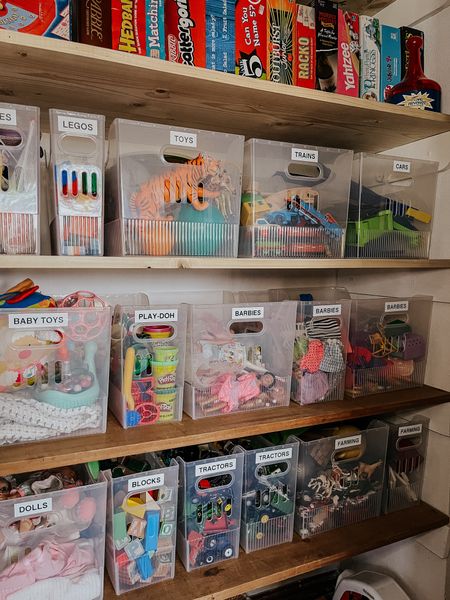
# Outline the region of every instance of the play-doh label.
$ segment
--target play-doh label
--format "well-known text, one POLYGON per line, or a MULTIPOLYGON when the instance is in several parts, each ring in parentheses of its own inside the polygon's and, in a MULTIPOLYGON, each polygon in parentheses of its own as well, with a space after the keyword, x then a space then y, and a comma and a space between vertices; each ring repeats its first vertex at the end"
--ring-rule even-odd
POLYGON ((10 125, 17 125, 17 114, 15 109, 12 109, 0 108, 0 123, 10 125))
POLYGON ((334 305, 322 305, 313 307, 313 317, 320 316, 326 316, 330 315, 337 316, 341 315, 342 306, 339 304, 334 305))
POLYGON ((422 428, 423 428, 422 424, 414 424, 416 425, 403 426, 399 427, 398 431, 398 435, 399 437, 403 437, 422 433, 422 428))
POLYGON ((97 135, 98 131, 98 127, 97 120, 95 119, 77 118, 69 116, 59 115, 58 118, 58 131, 68 133, 74 133, 78 135, 82 134, 87 135, 97 135))
POLYGON ((52 498, 45 498, 43 499, 35 500, 24 502, 14 504, 14 514, 15 518, 19 518, 24 517, 46 513, 52 511, 52 498))
POLYGON ((335 441, 335 450, 339 450, 357 446, 360 446, 362 441, 362 435, 354 435, 356 436, 351 436, 343 438, 337 439, 335 441))
POLYGON ((408 311, 409 309, 409 301, 401 301, 399 302, 386 302, 385 305, 385 312, 388 313, 401 312, 408 311))
POLYGON ((393 166, 393 171, 395 172, 406 173, 410 173, 411 169, 411 163, 406 161, 394 161, 393 166))
POLYGON ((319 154, 317 150, 314 150, 298 148, 293 147, 291 150, 291 160, 304 162, 317 163, 319 159, 319 154))
POLYGON ((169 322, 178 322, 178 309, 158 309, 156 310, 135 310, 135 322, 138 323, 169 322))
POLYGON ((170 131, 170 144, 173 145, 187 147, 197 148, 197 133, 191 133, 175 131, 170 131))
POLYGON ((128 480, 128 492, 139 491, 143 491, 158 488, 164 485, 164 473, 159 474, 150 475, 134 478, 128 480))
POLYGON ((264 318, 264 307, 238 307, 232 309, 232 318, 236 320, 241 320, 251 318, 264 318))
POLYGON ((236 458, 229 458, 229 459, 195 466, 195 476, 204 476, 236 470, 236 458))
POLYGON ((26 329, 45 328, 64 327, 68 326, 68 313, 50 313, 49 312, 36 314, 30 313, 16 313, 8 315, 8 323, 10 329, 26 329))
POLYGON ((255 454, 255 464, 261 464, 271 462, 279 460, 286 460, 292 458, 292 448, 287 448, 283 449, 280 449, 263 452, 259 452, 255 454))

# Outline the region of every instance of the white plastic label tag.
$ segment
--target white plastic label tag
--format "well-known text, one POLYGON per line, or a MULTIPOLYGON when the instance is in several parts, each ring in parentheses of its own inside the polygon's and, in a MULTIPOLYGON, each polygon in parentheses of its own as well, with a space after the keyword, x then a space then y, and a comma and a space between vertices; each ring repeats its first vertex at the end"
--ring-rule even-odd
POLYGON ((45 513, 52 511, 52 498, 46 498, 44 499, 38 499, 26 502, 18 503, 14 504, 14 514, 15 518, 23 517, 45 513))
POLYGON ((385 305, 385 312, 387 313, 400 312, 404 312, 409 310, 409 301, 400 301, 398 302, 386 302, 385 305))
POLYGON ((313 306, 313 317, 320 316, 337 316, 341 315, 342 305, 338 304, 339 305, 325 305, 313 306))
POLYGON ((64 327, 68 326, 68 313, 47 313, 16 313, 8 315, 9 329, 24 329, 45 328, 64 327))
POLYGON ((187 147, 197 148, 197 134, 193 133, 174 131, 170 131, 170 144, 173 145, 187 147))
POLYGON ((362 440, 362 436, 360 435, 354 435, 356 436, 351 436, 343 438, 337 439, 335 441, 335 449, 338 450, 361 445, 362 440))
POLYGON ((413 424, 415 425, 403 426, 399 427, 398 431, 398 435, 399 437, 403 437, 411 435, 418 434, 422 433, 422 424, 413 424))
POLYGON ((69 133, 80 135, 91 135, 96 136, 98 133, 98 125, 97 120, 75 117, 68 115, 58 115, 58 132, 69 133))
POLYGON ((137 491, 145 491, 145 490, 158 488, 164 485, 164 473, 156 474, 155 475, 149 474, 148 475, 131 479, 128 480, 128 492, 137 491))
POLYGON ((207 476, 213 474, 221 473, 236 470, 236 458, 228 458, 230 459, 205 464, 195 465, 195 476, 207 476))
POLYGON ((394 161, 393 166, 393 171, 395 172, 410 173, 411 169, 411 164, 410 162, 402 161, 394 161))
POLYGON ((291 160, 296 161, 309 162, 314 163, 318 163, 319 158, 319 154, 317 150, 297 148, 291 148, 291 160))
POLYGON ((261 319, 264 318, 264 307, 236 307, 232 309, 232 319, 237 320, 246 320, 250 318, 257 318, 261 319))
POLYGON ((168 309, 146 310, 141 309, 135 311, 135 323, 141 323, 164 322, 178 322, 178 309, 168 309))
POLYGON ((9 125, 13 125, 16 126, 17 124, 17 113, 15 109, 0 108, 0 123, 9 125))
POLYGON ((270 462, 279 460, 292 459, 292 448, 286 448, 282 449, 273 450, 265 452, 259 452, 255 454, 255 463, 258 464, 270 462))

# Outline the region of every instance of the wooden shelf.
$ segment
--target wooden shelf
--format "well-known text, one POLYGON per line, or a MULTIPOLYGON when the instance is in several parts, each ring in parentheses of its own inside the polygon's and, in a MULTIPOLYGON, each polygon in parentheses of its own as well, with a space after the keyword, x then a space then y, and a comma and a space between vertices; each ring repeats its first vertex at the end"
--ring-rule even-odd
POLYGON ((0 88, 0 101, 37 105, 44 109, 41 122, 46 129, 47 109, 52 107, 104 114, 110 119, 118 117, 242 134, 247 136, 369 151, 380 151, 449 131, 450 116, 401 107, 265 81, 251 79, 90 46, 2 30, 0 34, 0 70, 7 74, 0 88))
POLYGON ((116 257, 75 257, 53 256, 32 256, 28 255, 14 256, 0 255, 0 269, 25 269, 30 271, 37 269, 64 270, 109 269, 143 269, 170 270, 195 269, 208 270, 311 270, 346 269, 450 269, 450 259, 437 259, 433 260, 421 259, 336 259, 242 258, 186 257, 150 257, 138 256, 116 257))
POLYGON ((3 447, 1 451, 0 476, 59 466, 185 446, 244 436, 261 434, 394 412, 422 406, 430 406, 450 401, 450 392, 426 386, 353 399, 302 406, 293 403, 288 407, 193 420, 184 414, 182 422, 162 424, 155 427, 141 427, 124 430, 113 416, 109 415, 107 433, 101 434, 3 447))
MULTIPOLYGON (((269 549, 247 554, 241 550, 238 559, 226 561, 209 568, 202 568, 187 574, 181 563, 177 561, 175 579, 128 593, 126 597, 130 600, 144 600, 153 597, 163 600, 222 600, 297 576, 354 556, 446 525, 449 521, 448 516, 423 503, 410 508, 318 535, 306 541, 302 541, 296 535, 293 543, 280 545, 269 549)), ((116 597, 107 577, 104 598, 110 600, 116 597)))

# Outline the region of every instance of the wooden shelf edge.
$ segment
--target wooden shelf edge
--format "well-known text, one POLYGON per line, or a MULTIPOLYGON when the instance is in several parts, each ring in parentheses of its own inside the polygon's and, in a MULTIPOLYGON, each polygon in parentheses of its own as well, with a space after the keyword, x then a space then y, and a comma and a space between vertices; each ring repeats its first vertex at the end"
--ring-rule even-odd
POLYGON ((113 416, 109 414, 107 433, 17 445, 5 446, 1 449, 0 475, 11 475, 41 469, 166 449, 234 438, 286 430, 407 410, 420 406, 425 407, 450 402, 450 392, 425 386, 353 399, 300 406, 292 402, 289 407, 192 420, 185 414, 181 422, 162 425, 123 429, 113 416))
MULTIPOLYGON (((210 568, 205 568, 186 573, 181 563, 177 561, 175 579, 127 593, 128 600, 144 600, 152 595, 161 600, 222 600, 316 570, 353 556, 421 534, 449 524, 449 517, 423 502, 405 510, 385 515, 318 535, 306 541, 302 541, 296 535, 292 544, 286 544, 246 555, 241 549, 238 559, 224 562, 210 568)), ((104 600, 112 600, 115 596, 109 580, 106 580, 104 600)))

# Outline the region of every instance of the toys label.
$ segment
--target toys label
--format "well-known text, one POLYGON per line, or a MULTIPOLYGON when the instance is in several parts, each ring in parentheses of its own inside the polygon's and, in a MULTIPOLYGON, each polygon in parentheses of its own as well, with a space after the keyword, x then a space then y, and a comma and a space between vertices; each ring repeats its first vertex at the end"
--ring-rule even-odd
POLYGON ((295 14, 296 4, 288 0, 267 0, 267 37, 268 60, 267 69, 267 78, 272 81, 287 84, 292 84, 294 72, 293 66, 294 60, 293 54, 294 50, 295 14))
POLYGON ((423 428, 422 424, 414 424, 416 425, 403 426, 399 427, 398 432, 398 437, 403 437, 415 434, 421 434, 422 432, 422 428, 423 428))
POLYGON ((22 313, 12 314, 8 314, 9 329, 26 329, 43 328, 64 327, 68 326, 68 313, 50 313, 46 312, 45 314, 22 313))
POLYGON ((393 166, 393 171, 395 172, 410 173, 411 169, 411 163, 406 161, 394 161, 393 166))
POLYGON ((291 160, 305 162, 318 163, 319 157, 319 151, 315 150, 296 148, 291 148, 291 160))
POLYGON ((46 513, 52 511, 52 498, 45 498, 43 499, 35 500, 26 502, 18 503, 14 504, 14 517, 18 518, 35 515, 46 513))
POLYGON ((315 9, 311 6, 297 5, 296 9, 297 13, 295 39, 295 58, 294 63, 295 67, 294 80, 294 85, 314 89, 316 84, 316 36, 315 9))
POLYGON ((337 316, 341 315, 342 305, 338 304, 336 305, 327 305, 313 306, 313 317, 319 316, 330 315, 337 316))
POLYGON ((288 459, 292 459, 292 448, 286 448, 284 449, 274 450, 266 452, 259 452, 255 454, 255 463, 258 464, 266 463, 279 460, 288 459))
POLYGON ((244 307, 240 308, 232 308, 232 319, 239 320, 244 320, 250 318, 264 318, 264 307, 244 307))
POLYGON ((166 0, 165 4, 166 46, 166 59, 173 62, 204 67, 206 66, 206 0, 166 0))
POLYGON ((359 16, 355 13, 343 10, 339 10, 338 23, 338 64, 337 93, 359 98, 360 47, 359 34, 359 16))
POLYGON ((135 310, 135 323, 142 323, 165 322, 178 322, 178 309, 159 309, 157 310, 135 310))
POLYGON ((135 490, 144 491, 150 489, 154 489, 160 487, 164 485, 164 473, 160 473, 162 474, 148 475, 131 479, 128 480, 128 492, 137 491, 135 490))
POLYGON ((195 467, 195 476, 205 476, 213 474, 225 472, 232 471, 236 470, 236 458, 228 458, 227 460, 197 465, 195 467))
POLYGON ((197 148, 197 133, 190 133, 174 131, 170 131, 170 144, 178 146, 187 147, 197 148))
POLYGON ((351 447, 360 446, 362 442, 362 436, 360 435, 355 435, 347 437, 343 438, 337 439, 335 441, 335 450, 341 449, 345 449, 351 447))
POLYGON ((267 36, 266 31, 266 0, 236 0, 235 13, 235 73, 243 76, 261 79, 266 79, 267 48, 266 43, 267 36))
POLYGON ((388 313, 400 312, 404 312, 409 310, 409 301, 402 301, 400 302, 386 302, 385 305, 385 312, 388 313))
POLYGON ((15 109, 10 109, 2 108, 4 109, 0 109, 0 123, 10 125, 17 125, 17 114, 15 109))
POLYGON ((93 119, 80 118, 68 116, 64 116, 58 115, 58 131, 60 132, 81 134, 84 135, 92 135, 96 136, 98 133, 98 125, 97 120, 93 119))

